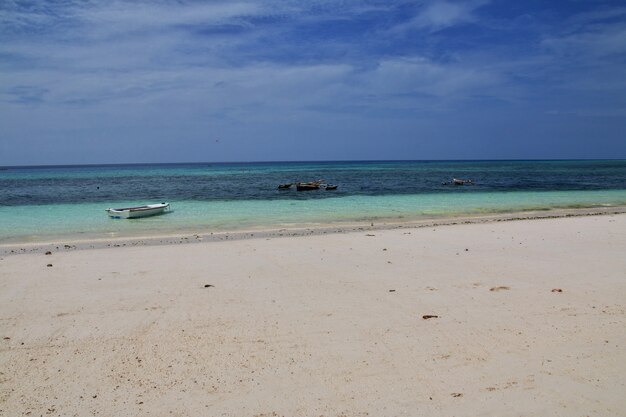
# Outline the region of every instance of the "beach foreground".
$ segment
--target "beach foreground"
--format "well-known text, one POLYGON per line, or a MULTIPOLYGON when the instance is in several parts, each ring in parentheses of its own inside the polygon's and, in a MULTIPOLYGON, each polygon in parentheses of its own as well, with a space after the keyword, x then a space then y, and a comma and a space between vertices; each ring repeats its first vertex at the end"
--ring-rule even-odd
POLYGON ((73 250, 3 256, 0 265, 0 415, 205 416, 542 416, 622 416, 626 414, 626 231, 626 214, 367 231, 321 235, 204 242, 194 244, 73 250))

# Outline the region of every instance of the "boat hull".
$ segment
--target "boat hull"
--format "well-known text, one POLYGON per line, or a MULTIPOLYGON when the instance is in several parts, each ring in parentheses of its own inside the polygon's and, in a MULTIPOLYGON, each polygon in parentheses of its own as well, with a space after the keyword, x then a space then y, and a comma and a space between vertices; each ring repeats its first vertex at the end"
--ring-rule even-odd
POLYGON ((472 180, 459 179, 453 178, 452 183, 452 184, 457 186, 460 185, 473 185, 473 184, 472 180))
POLYGON ((307 191, 316 190, 320 189, 320 184, 317 182, 310 182, 308 183, 296 183, 296 190, 299 191, 307 191))
POLYGON ((317 190, 321 187, 317 186, 297 186, 297 191, 308 191, 317 190))
POLYGON ((113 218, 121 218, 130 219, 154 216, 162 214, 169 210, 169 203, 162 203, 160 204, 156 204, 143 206, 122 208, 116 208, 118 209, 110 208, 106 210, 106 211, 109 216, 113 218))

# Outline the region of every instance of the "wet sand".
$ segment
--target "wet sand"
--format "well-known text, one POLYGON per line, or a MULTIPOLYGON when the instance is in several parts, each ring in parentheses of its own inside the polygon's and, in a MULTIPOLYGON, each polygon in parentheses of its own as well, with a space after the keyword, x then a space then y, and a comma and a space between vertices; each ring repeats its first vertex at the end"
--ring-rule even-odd
POLYGON ((267 234, 250 239, 196 240, 197 245, 166 244, 125 247, 118 242, 78 243, 83 250, 41 245, 29 254, 2 254, 0 261, 0 415, 233 416, 509 416, 532 415, 571 416, 622 416, 626 414, 626 255, 626 214, 449 225, 406 225, 390 230, 344 230, 338 233, 286 236, 267 234))

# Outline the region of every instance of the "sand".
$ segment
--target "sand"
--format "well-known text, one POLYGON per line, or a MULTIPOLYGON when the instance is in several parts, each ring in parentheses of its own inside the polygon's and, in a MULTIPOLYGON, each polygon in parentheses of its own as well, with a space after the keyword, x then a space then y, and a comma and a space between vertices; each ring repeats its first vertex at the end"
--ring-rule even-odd
POLYGON ((151 246, 53 250, 50 256, 41 252, 0 256, 0 416, 325 416, 625 416, 626 407, 626 214, 598 216, 362 231, 308 236, 274 237, 151 246))

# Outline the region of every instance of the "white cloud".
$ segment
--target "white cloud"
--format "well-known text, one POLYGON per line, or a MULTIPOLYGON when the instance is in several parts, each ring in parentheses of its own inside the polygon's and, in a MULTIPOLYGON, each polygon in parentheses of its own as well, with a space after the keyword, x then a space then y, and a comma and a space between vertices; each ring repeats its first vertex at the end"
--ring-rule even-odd
POLYGON ((542 45, 561 56, 565 56, 579 60, 589 60, 600 57, 615 55, 626 54, 626 25, 605 25, 595 26, 584 32, 580 32, 558 37, 550 37, 543 40, 542 45))
POLYGON ((424 11, 417 16, 414 20, 415 25, 419 27, 426 27, 434 29, 439 29, 451 26, 460 23, 468 22, 474 20, 471 11, 474 9, 468 3, 452 3, 444 1, 438 1, 426 7, 424 11))
POLYGON ((431 31, 436 31, 461 24, 469 23, 477 21, 474 11, 488 2, 485 0, 479 0, 459 2, 454 2, 442 0, 435 0, 425 5, 415 17, 409 21, 394 28, 394 31, 403 31, 411 29, 423 29, 431 31))
POLYGON ((82 8, 78 9, 75 16, 83 22, 91 35, 95 33, 102 35, 117 33, 139 32, 160 29, 166 29, 180 25, 194 25, 245 24, 242 18, 269 13, 261 4, 249 2, 215 3, 202 3, 183 6, 169 3, 163 4, 120 2, 111 4, 107 2, 96 8, 82 8), (94 32, 94 26, 98 31, 94 32))
POLYGON ((16 103, 31 96, 33 91, 46 91, 37 106, 104 109, 113 107, 161 111, 170 107, 191 108, 206 114, 227 112, 232 120, 239 122, 266 119, 275 113, 294 114, 305 112, 330 113, 343 108, 355 112, 400 109, 412 111, 445 111, 453 103, 460 103, 475 96, 504 95, 511 93, 506 89, 506 80, 497 70, 460 63, 442 65, 421 57, 383 60, 378 66, 365 70, 349 64, 301 65, 256 64, 238 68, 206 67, 173 68, 169 67, 120 71, 68 73, 63 70, 32 70, 9 75, 0 82, 0 89, 5 91, 0 100, 16 103), (17 91, 8 88, 16 85, 25 86, 17 91))

